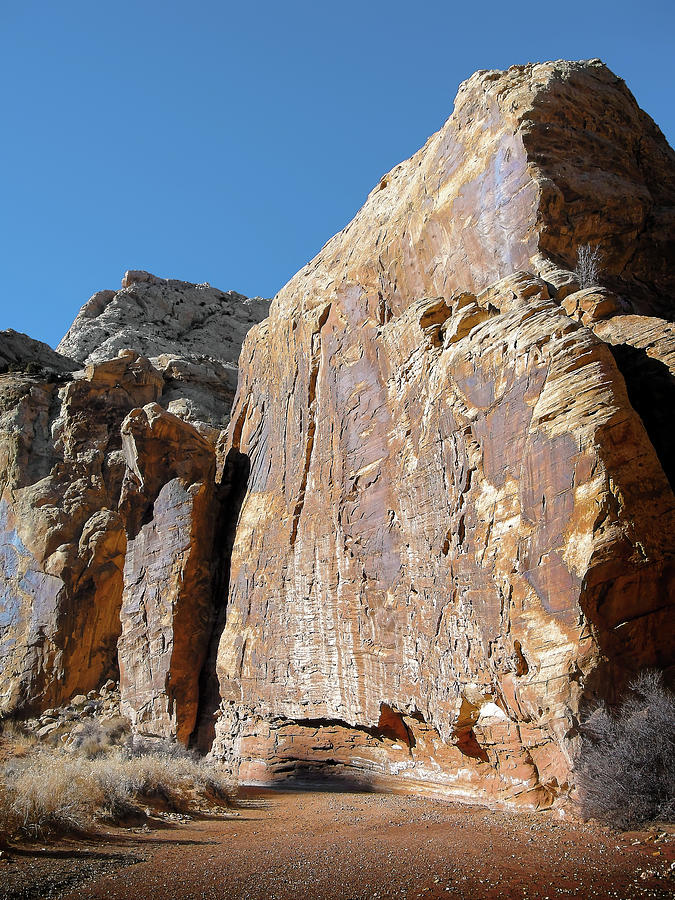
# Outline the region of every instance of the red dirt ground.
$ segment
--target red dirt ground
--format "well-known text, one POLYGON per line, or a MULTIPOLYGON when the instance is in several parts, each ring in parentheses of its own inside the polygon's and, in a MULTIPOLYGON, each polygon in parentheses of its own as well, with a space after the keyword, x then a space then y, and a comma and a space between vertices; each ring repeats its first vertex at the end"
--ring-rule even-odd
POLYGON ((239 806, 229 818, 196 820, 147 831, 120 829, 97 841, 61 842, 48 850, 26 849, 25 855, 3 854, 0 863, 0 898, 48 898, 107 900, 298 900, 351 900, 395 898, 472 898, 510 898, 542 900, 565 897, 612 898, 672 897, 675 892, 675 834, 658 830, 618 835, 597 826, 561 820, 557 814, 498 812, 405 795, 335 791, 292 792, 249 790, 242 795, 239 806))

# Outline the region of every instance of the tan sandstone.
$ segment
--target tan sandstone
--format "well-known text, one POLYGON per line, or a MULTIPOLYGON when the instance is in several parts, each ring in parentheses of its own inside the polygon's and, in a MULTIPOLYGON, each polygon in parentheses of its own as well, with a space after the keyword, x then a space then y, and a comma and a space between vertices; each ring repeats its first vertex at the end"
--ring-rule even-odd
POLYGON ((675 155, 620 81, 599 62, 544 64, 476 74, 460 88, 452 118, 416 155, 384 176, 356 217, 274 298, 269 319, 250 331, 241 353, 239 387, 229 431, 219 450, 224 475, 234 452, 251 466, 232 551, 226 624, 218 653, 221 705, 215 752, 246 780, 267 781, 302 772, 357 775, 370 783, 411 784, 465 798, 541 806, 566 792, 575 751, 578 720, 586 700, 611 695, 634 669, 673 661, 675 500, 651 433, 633 407, 609 331, 618 313, 638 312, 641 321, 672 312, 675 155), (582 291, 572 270, 578 245, 587 242, 603 248, 603 286, 582 291))
POLYGON ((503 804, 546 806, 568 795, 586 704, 616 695, 634 670, 674 663, 672 617, 675 598, 675 441, 671 421, 675 398, 675 154, 621 81, 597 60, 530 65, 476 74, 460 87, 452 116, 418 153, 382 177, 353 221, 289 282, 269 306, 265 301, 131 270, 119 291, 100 291, 87 302, 56 352, 12 332, 0 336, 0 452, 0 710, 5 714, 52 713, 34 721, 53 739, 59 706, 120 679, 120 706, 136 730, 208 749, 244 781, 334 777, 503 804), (578 248, 586 243, 601 250, 600 284, 584 287, 574 270, 578 248))

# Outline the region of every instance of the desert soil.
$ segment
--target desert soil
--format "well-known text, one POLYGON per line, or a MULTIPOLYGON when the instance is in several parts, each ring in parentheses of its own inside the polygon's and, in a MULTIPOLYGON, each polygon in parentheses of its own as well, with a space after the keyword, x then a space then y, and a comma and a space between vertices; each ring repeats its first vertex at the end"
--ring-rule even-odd
POLYGON ((251 789, 242 794, 238 806, 226 818, 157 822, 157 828, 112 831, 96 840, 64 841, 44 849, 39 845, 23 848, 21 853, 5 851, 0 858, 0 897, 7 900, 61 897, 65 900, 223 900, 230 897, 239 900, 350 900, 396 898, 530 898, 586 897, 611 898, 673 897, 675 886, 675 834, 663 829, 617 835, 598 826, 567 821, 552 813, 514 813, 463 806, 433 799, 387 794, 344 791, 268 791, 251 789))

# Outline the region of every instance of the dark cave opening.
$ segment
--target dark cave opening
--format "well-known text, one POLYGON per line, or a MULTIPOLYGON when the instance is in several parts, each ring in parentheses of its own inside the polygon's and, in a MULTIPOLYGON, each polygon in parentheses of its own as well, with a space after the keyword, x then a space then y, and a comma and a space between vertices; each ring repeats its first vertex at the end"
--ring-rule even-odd
POLYGON ((648 355, 645 350, 625 344, 610 346, 612 354, 625 381, 630 403, 642 421, 672 489, 675 489, 675 425, 673 421, 673 412, 675 408, 675 379, 666 364, 648 355))

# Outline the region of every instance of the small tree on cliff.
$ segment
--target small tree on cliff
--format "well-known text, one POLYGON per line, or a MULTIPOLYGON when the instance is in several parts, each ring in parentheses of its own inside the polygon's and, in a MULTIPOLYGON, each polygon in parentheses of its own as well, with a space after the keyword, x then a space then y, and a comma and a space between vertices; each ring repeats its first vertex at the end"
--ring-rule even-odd
POLYGON ((577 256, 577 263, 574 273, 581 289, 583 289, 597 285, 599 276, 599 267, 602 256, 598 245, 594 247, 587 243, 578 247, 577 256))

